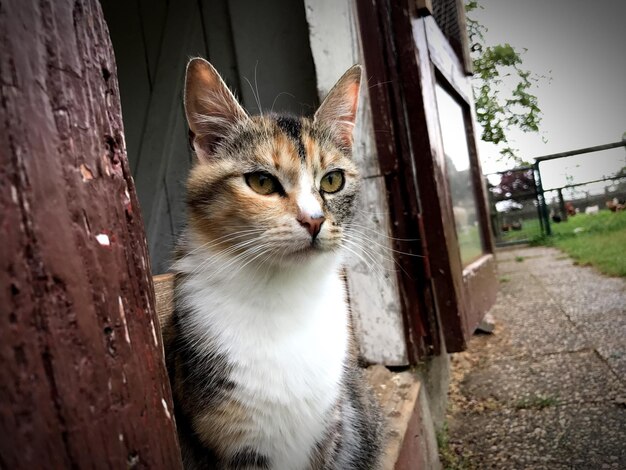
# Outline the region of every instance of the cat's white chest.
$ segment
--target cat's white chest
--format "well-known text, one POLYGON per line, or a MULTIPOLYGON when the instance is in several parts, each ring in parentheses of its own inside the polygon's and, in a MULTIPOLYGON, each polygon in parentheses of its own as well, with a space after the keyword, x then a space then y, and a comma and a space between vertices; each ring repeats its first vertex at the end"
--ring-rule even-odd
POLYGON ((229 378, 234 382, 233 397, 251 411, 252 422, 247 434, 251 447, 269 458, 274 469, 307 469, 312 448, 323 438, 328 424, 328 415, 337 401, 348 347, 348 315, 342 281, 336 275, 324 280, 314 279, 283 285, 278 284, 268 290, 259 291, 252 289, 233 297, 234 292, 213 292, 205 305, 212 305, 211 312, 203 321, 229 363, 233 366, 229 378))
MULTIPOLYGON (((346 327, 337 321, 312 322, 305 328, 293 332, 281 331, 272 336, 268 329, 260 331, 268 335, 266 343, 261 337, 259 348, 252 352, 239 351, 239 361, 230 378, 237 383, 235 395, 241 402, 255 405, 254 421, 257 428, 256 446, 269 456, 275 468, 293 469, 306 468, 312 448, 323 436, 329 422, 328 416, 339 395, 339 388, 347 346, 346 327)), ((333 311, 339 318, 345 315, 335 304, 333 311)))

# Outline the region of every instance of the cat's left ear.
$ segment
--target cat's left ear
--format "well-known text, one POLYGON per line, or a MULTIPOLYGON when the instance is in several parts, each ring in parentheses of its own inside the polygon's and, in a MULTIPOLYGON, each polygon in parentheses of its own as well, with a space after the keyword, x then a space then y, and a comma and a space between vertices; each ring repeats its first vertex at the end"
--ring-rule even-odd
POLYGON ((239 122, 247 120, 248 116, 215 69, 209 62, 201 58, 194 58, 188 64, 186 73, 184 97, 185 111, 195 150, 200 161, 210 157, 221 142, 239 122))
POLYGON ((328 94, 314 116, 314 122, 320 124, 332 133, 336 143, 343 149, 350 152, 352 148, 353 138, 353 131, 355 124, 362 74, 362 67, 358 64, 351 67, 338 81, 328 94))

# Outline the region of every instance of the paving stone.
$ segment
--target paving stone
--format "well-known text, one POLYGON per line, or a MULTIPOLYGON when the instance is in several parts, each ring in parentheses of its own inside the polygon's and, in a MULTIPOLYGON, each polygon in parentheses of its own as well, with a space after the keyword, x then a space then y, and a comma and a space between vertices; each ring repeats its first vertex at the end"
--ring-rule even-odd
POLYGON ((574 320, 590 316, 601 315, 607 312, 624 311, 626 307, 626 290, 618 284, 611 281, 595 278, 588 279, 584 274, 576 275, 576 273, 567 272, 567 278, 555 280, 548 277, 542 280, 547 292, 562 305, 565 312, 574 320))
POLYGON ((605 402, 613 402, 616 398, 626 394, 626 390, 605 362, 593 351, 581 351, 583 352, 545 355, 539 357, 497 360, 469 374, 460 388, 463 394, 481 399, 494 399, 497 403, 515 408, 528 408, 578 403, 605 402))
POLYGON ((589 341, 600 355, 605 360, 615 373, 619 377, 626 383, 626 314, 622 311, 612 311, 595 317, 584 322, 582 321, 577 322, 578 326, 584 333, 589 341))
POLYGON ((626 469, 626 320, 626 279, 606 277, 592 268, 577 266, 561 252, 552 248, 516 248, 497 253, 499 284, 497 302, 490 312, 495 321, 494 335, 472 337, 467 351, 453 356, 450 393, 449 440, 454 451, 463 457, 463 469, 626 469), (516 262, 516 257, 522 257, 524 261, 516 262))
POLYGON ((532 273, 528 270, 527 266, 524 266, 524 262, 518 262, 514 260, 509 260, 503 261, 497 263, 498 269, 498 273, 502 275, 515 274, 522 274, 531 275, 532 273))
MULTIPOLYGON (((607 314, 624 313, 626 308, 626 295, 624 299, 614 291, 600 287, 595 291, 577 290, 573 288, 558 287, 536 284, 533 279, 524 279, 524 289, 519 289, 519 282, 509 282, 500 288, 503 295, 507 295, 518 302, 524 304, 519 307, 523 309, 533 308, 547 310, 558 310, 575 323, 587 321, 607 314)), ((510 280, 517 281, 517 279, 510 280)))
POLYGON ((497 251, 496 259, 499 261, 514 259, 517 257, 522 257, 526 259, 536 257, 558 257, 563 256, 563 253, 556 249, 547 247, 513 247, 497 251))
POLYGON ((623 469, 626 463, 626 409, 617 405, 558 406, 541 409, 490 411, 478 414, 460 414, 449 422, 450 444, 469 459, 472 468, 485 469, 569 469, 592 470, 605 468, 614 469, 623 469))
POLYGON ((529 324, 517 327, 511 332, 510 339, 510 346, 531 355, 538 355, 571 352, 579 351, 590 347, 590 343, 588 339, 580 335, 570 323, 555 319, 551 319, 541 324, 529 324))
POLYGON ((626 349, 623 343, 621 345, 609 344, 603 344, 598 347, 598 352, 607 362, 616 375, 626 384, 626 349))
POLYGON ((532 268, 535 273, 543 275, 548 275, 560 270, 564 271, 571 270, 582 272, 588 268, 579 265, 572 259, 563 254, 561 257, 539 258, 533 259, 532 268))
POLYGON ((530 273, 524 272, 517 273, 509 273, 500 276, 499 288, 499 292, 520 299, 524 299, 533 298, 537 296, 544 296, 548 295, 546 290, 530 273), (522 291, 519 287, 520 283, 524 285, 524 289, 522 291))
POLYGON ((506 345, 499 354, 503 355, 536 355, 577 351, 591 347, 591 342, 567 317, 553 300, 545 297, 527 299, 525 300, 499 292, 496 304, 489 312, 495 319, 496 324, 500 323, 501 327, 499 334, 506 335, 506 345))

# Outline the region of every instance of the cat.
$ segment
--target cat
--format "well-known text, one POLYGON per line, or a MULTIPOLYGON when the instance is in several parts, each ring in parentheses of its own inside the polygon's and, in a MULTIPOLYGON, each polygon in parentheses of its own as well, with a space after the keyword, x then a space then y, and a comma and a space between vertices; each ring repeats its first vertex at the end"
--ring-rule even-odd
POLYGON ((383 446, 384 426, 379 405, 368 387, 357 361, 356 347, 350 330, 347 297, 341 273, 345 231, 351 222, 360 185, 359 174, 351 153, 362 71, 358 64, 349 69, 331 90, 312 119, 285 115, 248 116, 210 63, 195 57, 187 66, 184 103, 196 160, 187 182, 188 226, 178 245, 175 271, 175 308, 165 332, 167 365, 173 392, 177 425, 185 469, 379 469, 383 446))

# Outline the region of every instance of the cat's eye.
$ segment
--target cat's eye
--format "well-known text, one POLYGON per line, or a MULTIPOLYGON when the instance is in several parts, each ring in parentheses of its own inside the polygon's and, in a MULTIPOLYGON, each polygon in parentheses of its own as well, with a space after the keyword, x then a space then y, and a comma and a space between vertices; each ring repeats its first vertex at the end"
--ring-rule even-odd
POLYGON ((320 188, 323 192, 331 194, 340 191, 343 187, 345 182, 344 173, 340 170, 336 170, 328 173, 323 177, 320 183, 320 188))
POLYGON ((253 172, 245 175, 245 180, 249 187, 259 194, 264 195, 269 195, 281 191, 280 183, 271 174, 264 172, 253 172))

